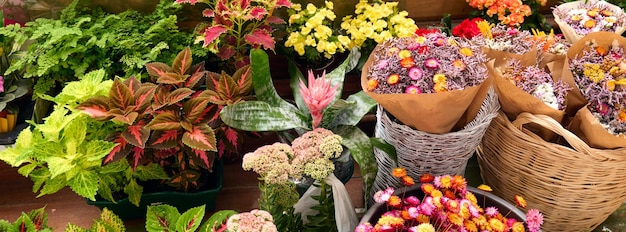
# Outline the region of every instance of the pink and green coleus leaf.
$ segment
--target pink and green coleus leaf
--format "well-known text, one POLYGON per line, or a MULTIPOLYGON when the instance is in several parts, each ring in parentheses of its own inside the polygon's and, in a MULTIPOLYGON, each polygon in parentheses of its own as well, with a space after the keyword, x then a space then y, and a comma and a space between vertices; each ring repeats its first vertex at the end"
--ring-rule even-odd
POLYGON ((119 134, 118 133, 116 138, 114 138, 113 142, 117 143, 117 144, 111 151, 107 156, 104 161, 105 164, 111 162, 116 161, 128 155, 134 146, 130 144, 119 134))
POLYGON ((241 95, 246 96, 251 94, 252 92, 252 77, 251 70, 250 66, 245 66, 236 71, 232 78, 236 81, 240 96, 241 95))
POLYGON ((204 65, 204 61, 200 63, 195 65, 191 67, 191 71, 192 71, 191 75, 186 79, 184 86, 190 88, 195 89, 195 88, 200 82, 207 75, 208 71, 205 70, 204 65))
POLYGON ((182 142, 189 147, 193 149, 201 150, 206 151, 216 151, 216 140, 215 135, 213 129, 206 124, 199 125, 193 126, 192 130, 188 131, 185 131, 183 135, 182 142))
POLYGON ((172 68, 168 65, 164 63, 160 62, 153 62, 146 64, 146 69, 151 78, 155 80, 163 76, 166 76, 167 73, 171 73, 173 72, 172 68))
POLYGON ((172 68, 175 73, 182 74, 186 74, 188 73, 193 61, 190 48, 186 47, 183 51, 179 52, 175 58, 172 64, 172 68))
POLYGON ((275 16, 271 16, 267 18, 267 22, 271 24, 286 24, 286 21, 283 19, 279 17, 275 16))
POLYGON ((168 149, 176 147, 179 143, 178 144, 179 138, 179 134, 183 134, 178 130, 168 130, 166 131, 153 131, 153 132, 148 141, 148 145, 152 148, 161 149, 168 149))
POLYGON ((204 41, 204 45, 205 47, 212 43, 221 35, 229 29, 223 25, 215 25, 208 28, 204 31, 204 37, 205 37, 204 41))
POLYGON ((104 96, 95 96, 83 102, 77 106, 77 110, 78 109, 87 114, 93 118, 97 120, 107 120, 112 117, 109 113, 109 98, 104 96))
POLYGON ((142 85, 135 93, 135 106, 137 111, 145 113, 150 113, 145 111, 150 107, 155 94, 156 89, 156 85, 142 85))
POLYGON ((268 13, 266 9, 260 6, 254 6, 256 7, 252 7, 248 13, 244 16, 244 19, 247 20, 255 19, 260 21, 261 20, 267 15, 268 15, 268 13))
POLYGON ((109 112, 113 117, 111 120, 115 121, 120 122, 127 125, 133 125, 137 119, 139 115, 138 112, 122 112, 118 109, 114 109, 109 112))
POLYGON ((142 84, 135 76, 131 76, 131 78, 126 79, 123 83, 124 85, 128 87, 131 92, 131 93, 135 94, 135 93, 142 85, 142 84))
POLYGON ((270 33, 266 30, 265 29, 257 28, 257 29, 248 34, 244 36, 245 41, 254 46, 255 47, 263 46, 266 49, 274 50, 275 41, 274 40, 270 33))
POLYGON ((191 96, 195 91, 188 88, 179 88, 175 90, 169 93, 168 92, 167 98, 166 105, 172 105, 178 103, 191 96))
POLYGON ((169 130, 178 130, 182 129, 182 127, 180 123, 181 119, 180 116, 177 115, 172 112, 168 111, 164 111, 166 112, 160 112, 145 126, 148 128, 152 130, 166 131, 169 130))
MULTIPOLYGON (((128 109, 132 105, 134 105, 134 99, 133 94, 130 88, 123 83, 117 78, 116 78, 111 88, 109 95, 110 100, 109 103, 110 108, 118 108, 124 110, 128 109)), ((130 77, 133 78, 135 77, 130 77)))
POLYGON ((239 89, 237 84, 234 79, 227 75, 223 74, 220 79, 219 84, 217 91, 219 95, 220 99, 228 101, 236 101, 239 96, 239 89))
POLYGON ((187 78, 190 75, 186 74, 180 74, 173 72, 168 72, 163 75, 159 77, 156 81, 157 83, 162 84, 172 84, 176 85, 177 84, 184 83, 187 78))
POLYGON ((135 146, 143 149, 150 135, 151 130, 142 123, 140 124, 132 125, 127 127, 125 131, 121 133, 121 136, 129 143, 135 146))
POLYGON ((195 123, 199 123, 203 121, 205 116, 207 112, 206 110, 209 103, 209 99, 207 98, 197 97, 186 101, 183 105, 183 112, 185 116, 185 120, 189 122, 195 123))
POLYGON ((229 127, 225 127, 223 130, 224 136, 226 139, 225 143, 226 142, 229 143, 236 151, 238 148, 238 144, 240 144, 241 140, 242 140, 238 132, 233 128, 229 127))

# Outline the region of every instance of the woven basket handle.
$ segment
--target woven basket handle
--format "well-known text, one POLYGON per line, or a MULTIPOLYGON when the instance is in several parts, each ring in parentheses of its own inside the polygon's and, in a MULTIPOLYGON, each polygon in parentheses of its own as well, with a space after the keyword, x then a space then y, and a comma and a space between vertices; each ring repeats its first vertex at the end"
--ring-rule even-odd
POLYGON ((597 159, 606 159, 593 153, 589 146, 577 136, 571 132, 563 128, 557 121, 550 117, 545 115, 534 115, 528 112, 524 112, 519 114, 515 121, 512 122, 513 125, 521 130, 524 124, 530 123, 534 123, 552 131, 561 136, 576 150, 584 153, 593 157, 597 159))

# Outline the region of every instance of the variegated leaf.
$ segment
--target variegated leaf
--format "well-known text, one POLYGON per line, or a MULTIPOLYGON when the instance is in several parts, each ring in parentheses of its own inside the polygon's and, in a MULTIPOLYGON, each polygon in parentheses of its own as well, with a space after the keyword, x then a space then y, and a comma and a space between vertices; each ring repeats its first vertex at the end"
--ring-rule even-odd
POLYGON ((134 98, 132 93, 130 89, 125 85, 116 77, 112 86, 109 94, 110 100, 110 108, 119 108, 123 110, 127 109, 129 106, 134 105, 134 98))
POLYGON ((223 74, 219 82, 219 86, 217 90, 218 93, 221 99, 229 101, 233 101, 234 100, 238 97, 239 93, 239 91, 237 83, 229 76, 225 74, 223 74))
POLYGON ((156 82, 160 84, 177 84, 184 83, 186 79, 189 75, 187 74, 180 74, 172 72, 168 72, 158 78, 156 82))
POLYGON ((152 100, 154 98, 156 87, 155 85, 147 85, 139 88, 135 93, 135 105, 137 109, 137 111, 142 112, 144 112, 147 108, 151 106, 152 100))
POLYGON ((250 55, 251 59, 250 68, 251 66, 252 81, 254 92, 258 100, 263 101, 269 104, 269 105, 284 108, 295 108, 294 106, 281 98, 278 94, 273 84, 269 67, 269 59, 267 53, 260 49, 252 49, 250 55))
POLYGON ((201 167, 205 169, 210 170, 213 164, 214 156, 214 152, 195 149, 191 149, 192 151, 192 160, 196 160, 195 161, 194 163, 201 167))
POLYGON ((185 120, 190 122, 195 123, 203 119, 203 113, 205 113, 205 109, 206 109, 209 102, 209 98, 194 98, 187 101, 183 104, 183 112, 185 116, 185 120))
POLYGON ((354 69, 358 63, 361 54, 357 48, 353 48, 346 59, 339 66, 329 73, 326 74, 326 79, 329 79, 331 82, 331 86, 335 86, 338 85, 337 93, 334 99, 340 99, 343 87, 343 83, 345 78, 346 73, 354 69))
POLYGON ((309 128, 311 124, 306 121, 306 116, 302 115, 292 104, 290 108, 274 107, 267 103, 259 101, 247 101, 224 107, 220 113, 220 117, 224 123, 231 127, 247 131, 282 131, 297 128, 309 128))
POLYGON ((222 74, 214 72, 210 72, 210 70, 207 74, 206 82, 207 90, 217 91, 217 87, 219 86, 219 80, 222 74))
POLYGON ((122 132, 121 136, 129 143, 135 146, 140 148, 144 148, 147 141, 150 135, 150 129, 146 127, 144 126, 146 125, 131 125, 133 126, 128 126, 126 131, 122 132))
POLYGON ((109 103, 109 98, 104 96, 95 96, 79 104, 76 108, 87 114, 93 118, 97 120, 106 120, 110 119, 109 108, 108 101, 109 103))
POLYGON ((332 121, 328 128, 333 128, 339 125, 350 125, 354 126, 369 112, 378 104, 370 97, 362 91, 356 93, 349 96, 346 100, 346 103, 351 103, 339 111, 335 115, 331 117, 326 115, 326 111, 323 117, 324 117, 323 121, 332 121))
POLYGON ((168 89, 164 88, 156 88, 156 90, 154 94, 153 100, 151 105, 153 110, 158 110, 165 106, 167 103, 170 92, 168 89))
POLYGON ((178 144, 180 132, 179 130, 170 130, 166 131, 154 131, 150 137, 150 138, 147 143, 151 148, 162 149, 168 149, 176 147, 178 144))
POLYGON ((131 153, 133 161, 133 169, 137 169, 136 168, 140 163, 140 162, 144 155, 145 150, 142 148, 135 146, 131 151, 131 153))
POLYGON ((238 145, 239 143, 240 145, 241 137, 238 132, 234 129, 230 127, 226 127, 223 131, 225 137, 227 142, 236 150, 239 148, 238 145))
POLYGON ((163 76, 167 73, 169 73, 173 72, 172 68, 168 65, 164 63, 158 62, 154 62, 146 64, 146 69, 151 78, 155 80, 163 76))
POLYGON ((255 47, 256 48, 260 48, 261 46, 265 49, 274 50, 275 42, 270 33, 266 30, 265 29, 257 28, 257 29, 244 36, 244 40, 255 47))
POLYGON ((126 79, 123 83, 130 89, 131 93, 133 93, 134 94, 142 85, 138 79, 134 76, 129 77, 131 78, 126 79))
POLYGON ((219 95, 217 92, 210 90, 204 90, 196 97, 203 98, 208 98, 209 101, 214 104, 221 105, 226 105, 226 101, 220 99, 219 95))
POLYGON ((172 68, 174 72, 180 74, 180 75, 185 74, 187 74, 192 64, 192 56, 191 51, 189 47, 187 47, 178 53, 174 60, 172 64, 172 68))
POLYGON ((232 77, 235 81, 237 83, 238 91, 239 89, 239 94, 244 96, 249 95, 252 93, 252 80, 251 69, 249 65, 246 65, 235 72, 232 77))
POLYGON ((183 143, 191 148, 206 151, 216 151, 216 141, 214 132, 212 128, 205 124, 200 124, 202 125, 197 125, 192 128, 192 130, 184 132, 182 140, 183 143))
POLYGON ((169 112, 162 112, 158 114, 145 126, 148 128, 152 130, 157 130, 161 131, 170 130, 177 130, 182 129, 182 127, 180 123, 181 119, 179 115, 169 112))
POLYGON ((132 149, 133 145, 130 144, 122 137, 120 132, 117 136, 113 141, 113 142, 118 143, 117 144, 105 159, 104 161, 105 165, 107 163, 114 162, 128 155, 132 149))
POLYGON ((203 61, 191 67, 191 76, 187 78, 184 87, 187 87, 193 89, 198 89, 195 87, 199 86, 202 81, 207 75, 208 72, 204 70, 204 61, 203 61))
POLYGON ((342 145, 348 148, 352 156, 360 168, 365 187, 365 199, 367 199, 375 179, 378 169, 375 156, 373 152, 373 147, 368 136, 359 128, 355 126, 340 126, 332 131, 336 134, 339 135, 343 138, 342 145))
POLYGON ((288 72, 290 75, 290 85, 294 99, 296 105, 304 115, 309 115, 309 110, 299 90, 300 88, 300 82, 307 83, 307 80, 302 73, 296 64, 292 59, 288 59, 288 72))
POLYGON ((123 124, 130 125, 134 124, 134 123, 138 116, 138 113, 136 112, 130 112, 127 114, 113 114, 114 111, 110 111, 110 114, 114 116, 111 120, 123 123, 123 124))
POLYGON ((192 90, 188 88, 179 88, 171 92, 167 95, 167 98, 166 105, 171 105, 176 104, 187 98, 192 95, 195 91, 192 90))

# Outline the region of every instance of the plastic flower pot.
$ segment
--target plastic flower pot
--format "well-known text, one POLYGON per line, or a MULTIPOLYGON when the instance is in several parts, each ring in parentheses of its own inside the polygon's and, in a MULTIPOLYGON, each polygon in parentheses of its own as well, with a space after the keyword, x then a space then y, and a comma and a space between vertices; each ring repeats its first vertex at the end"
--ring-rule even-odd
POLYGON ((205 204, 205 211, 213 211, 216 206, 216 199, 217 195, 222 188, 223 174, 223 161, 221 160, 214 163, 213 170, 206 184, 207 186, 195 192, 189 192, 167 191, 146 193, 142 194, 139 207, 132 204, 127 197, 114 203, 106 200, 100 200, 92 201, 87 199, 87 204, 96 206, 101 209, 107 208, 124 220, 129 219, 146 218, 147 206, 166 204, 176 207, 181 214, 191 208, 205 204))
MULTIPOLYGON (((492 206, 497 208, 500 213, 508 218, 513 218, 519 221, 526 221, 526 217, 524 213, 514 205, 499 197, 491 193, 480 190, 474 187, 468 186, 467 189, 475 195, 479 205, 484 209, 484 208, 492 206)), ((361 219, 360 223, 370 222, 374 226, 380 217, 388 210, 386 204, 382 203, 375 203, 366 213, 361 219)), ((421 184, 417 184, 411 187, 410 187, 403 191, 403 188, 397 189, 394 195, 407 197, 410 196, 415 196, 421 200, 424 198, 424 194, 421 189, 421 184)))

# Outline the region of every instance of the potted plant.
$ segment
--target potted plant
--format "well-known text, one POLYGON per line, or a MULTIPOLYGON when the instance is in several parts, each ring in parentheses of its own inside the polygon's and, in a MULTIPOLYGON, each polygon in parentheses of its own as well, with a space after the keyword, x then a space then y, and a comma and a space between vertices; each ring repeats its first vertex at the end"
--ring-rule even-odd
POLYGON ((0 121, 0 144, 9 144, 14 142, 18 133, 10 133, 14 131, 21 131, 26 125, 24 121, 30 111, 32 114, 32 105, 29 100, 25 96, 32 92, 32 80, 23 78, 23 69, 9 74, 5 74, 11 65, 23 57, 25 52, 23 48, 26 41, 27 37, 20 25, 16 23, 7 24, 6 20, 4 26, 0 28, 0 121))
POLYGON ((341 91, 345 74, 357 65, 360 53, 354 48, 347 59, 333 71, 316 79, 310 72, 308 78, 309 86, 304 85, 305 79, 293 62, 289 60, 289 71, 292 75, 291 84, 295 105, 281 98, 275 90, 270 74, 268 56, 262 49, 252 49, 251 54, 251 65, 252 81, 255 94, 257 100, 243 102, 224 107, 220 114, 220 118, 229 126, 247 131, 274 131, 286 138, 295 138, 289 131, 296 131, 298 136, 317 127, 328 129, 343 138, 342 146, 345 146, 359 166, 365 183, 366 193, 369 191, 376 175, 377 169, 373 153, 373 146, 375 145, 392 154, 394 149, 375 139, 370 139, 357 125, 364 115, 368 113, 377 103, 362 92, 354 94, 345 99, 341 99, 341 91))
POLYGON ((176 56, 177 52, 188 46, 192 47, 197 59, 203 59, 207 52, 199 45, 194 46, 192 33, 179 30, 177 25, 178 19, 176 14, 182 7, 166 0, 161 0, 152 13, 143 13, 131 10, 115 14, 105 12, 100 8, 88 8, 76 0, 64 9, 58 19, 39 18, 27 23, 24 30, 30 42, 25 56, 13 63, 6 73, 8 74, 24 70, 23 78, 30 78, 34 80, 34 95, 37 100, 35 115, 35 120, 41 123, 41 118, 48 114, 50 102, 42 101, 38 96, 45 94, 53 96, 57 94, 66 82, 77 80, 92 70, 104 69, 109 77, 117 76, 127 77, 134 75, 146 76, 145 64, 153 61, 168 62, 176 56))

